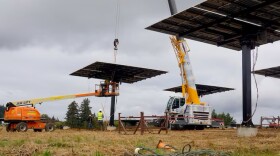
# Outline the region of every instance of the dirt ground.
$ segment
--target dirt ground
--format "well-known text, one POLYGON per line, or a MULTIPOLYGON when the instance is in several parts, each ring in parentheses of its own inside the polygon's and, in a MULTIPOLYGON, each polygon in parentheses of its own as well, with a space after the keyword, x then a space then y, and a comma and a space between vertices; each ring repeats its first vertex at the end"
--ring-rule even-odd
POLYGON ((107 131, 72 130, 56 130, 53 132, 34 132, 30 130, 26 132, 6 132, 3 127, 0 134, 0 155, 66 155, 64 156, 73 155, 94 155, 98 156, 107 155, 123 155, 125 152, 132 153, 136 147, 145 147, 154 149, 159 141, 160 140, 181 150, 183 146, 189 143, 192 145, 192 150, 209 149, 220 151, 227 152, 231 155, 280 155, 280 130, 276 129, 259 129, 256 137, 250 137, 246 138, 242 137, 237 137, 237 129, 231 129, 224 130, 218 129, 208 129, 200 131, 196 130, 192 131, 170 131, 166 135, 164 131, 159 135, 155 130, 151 135, 147 132, 141 136, 139 131, 135 136, 130 131, 128 135, 120 134, 116 131, 111 132, 107 131))

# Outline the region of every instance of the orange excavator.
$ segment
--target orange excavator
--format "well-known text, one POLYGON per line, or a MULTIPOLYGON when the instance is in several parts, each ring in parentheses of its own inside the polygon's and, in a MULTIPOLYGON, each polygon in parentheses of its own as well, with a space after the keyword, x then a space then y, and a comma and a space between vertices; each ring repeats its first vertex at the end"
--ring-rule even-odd
POLYGON ((93 92, 77 94, 64 95, 60 96, 53 96, 45 98, 39 98, 27 100, 8 102, 6 105, 6 109, 4 113, 4 117, 2 120, 6 123, 8 123, 6 128, 7 132, 14 132, 12 131, 24 132, 28 130, 29 129, 33 129, 35 133, 36 132, 42 132, 45 128, 45 131, 49 132, 54 130, 55 129, 54 124, 43 121, 41 118, 40 112, 35 108, 35 104, 40 104, 44 102, 47 102, 68 99, 92 96, 103 97, 118 96, 119 94, 119 84, 115 82, 104 81, 99 84, 95 85, 95 91, 93 92))

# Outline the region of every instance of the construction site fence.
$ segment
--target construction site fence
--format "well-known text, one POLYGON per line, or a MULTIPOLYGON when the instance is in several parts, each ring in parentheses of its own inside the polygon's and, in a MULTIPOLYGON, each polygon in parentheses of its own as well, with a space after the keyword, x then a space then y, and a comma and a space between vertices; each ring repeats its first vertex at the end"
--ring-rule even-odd
POLYGON ((280 128, 280 118, 279 116, 275 117, 265 117, 261 116, 260 123, 260 128, 266 127, 275 128, 280 128), (268 121, 270 123, 264 123, 264 121, 268 121))
MULTIPOLYGON (((147 131, 150 133, 152 132, 149 130, 159 129, 158 134, 163 130, 165 130, 167 134, 170 124, 172 124, 177 120, 189 118, 187 119, 201 119, 198 117, 190 117, 186 116, 178 117, 169 116, 166 112, 165 116, 149 115, 151 116, 144 116, 144 112, 140 112, 140 116, 131 116, 125 117, 121 116, 121 113, 118 114, 118 129, 119 133, 124 132, 126 135, 128 132, 128 130, 134 129, 134 135, 140 128, 141 134, 142 136, 146 130, 147 131), (125 123, 129 123, 129 121, 133 122, 137 124, 137 126, 129 126, 125 123), (154 124, 152 126, 148 126, 150 122, 154 124), (159 122, 158 125, 155 125, 155 122, 159 122), (124 124, 124 120, 126 120, 126 121, 124 124)), ((202 119, 207 120, 216 120, 218 119, 204 118, 202 119)))
POLYGON ((137 117, 134 116, 124 117, 121 116, 121 113, 118 114, 118 129, 119 133, 123 132, 126 134, 128 134, 128 129, 134 129, 133 135, 134 133, 135 135, 137 131, 140 130, 141 135, 143 135, 145 131, 148 131, 150 134, 152 129, 158 129, 158 135, 163 130, 165 130, 167 134, 168 132, 168 118, 167 112, 165 116, 153 116, 155 115, 149 116, 144 116, 144 112, 140 112, 140 118, 139 116, 137 117), (152 127, 148 126, 148 122, 150 121, 154 121, 151 119, 163 119, 163 121, 161 125, 158 126, 160 127, 152 127), (134 122, 137 122, 137 126, 127 126, 123 124, 123 119, 130 119, 127 121, 134 119, 138 119, 134 122))

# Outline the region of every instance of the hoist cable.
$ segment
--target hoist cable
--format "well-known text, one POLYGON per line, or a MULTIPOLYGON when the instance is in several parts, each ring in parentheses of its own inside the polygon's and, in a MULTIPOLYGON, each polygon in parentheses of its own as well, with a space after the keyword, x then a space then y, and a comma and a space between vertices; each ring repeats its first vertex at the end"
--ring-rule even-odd
POLYGON ((118 47, 117 47, 119 43, 118 36, 119 27, 120 15, 120 0, 117 0, 116 9, 116 19, 115 28, 115 32, 114 47, 114 63, 116 63, 116 58, 118 47))

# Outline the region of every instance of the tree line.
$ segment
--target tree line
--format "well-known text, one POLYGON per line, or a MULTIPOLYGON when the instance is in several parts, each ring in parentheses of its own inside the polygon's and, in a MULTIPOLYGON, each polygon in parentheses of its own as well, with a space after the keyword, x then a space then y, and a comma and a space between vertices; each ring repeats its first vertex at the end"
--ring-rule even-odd
POLYGON ((233 117, 228 113, 223 113, 225 112, 220 113, 216 113, 215 109, 213 109, 212 114, 212 118, 222 119, 224 121, 224 125, 227 126, 228 126, 233 123, 236 123, 233 117))
POLYGON ((92 122, 93 128, 97 128, 98 126, 98 122, 95 113, 92 114, 90 104, 90 100, 87 98, 82 101, 80 107, 76 101, 71 102, 68 106, 68 109, 66 114, 66 118, 65 125, 66 125, 72 128, 87 128, 90 121, 92 122), (91 117, 91 121, 90 119, 91 117))

